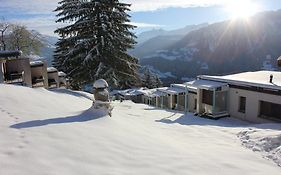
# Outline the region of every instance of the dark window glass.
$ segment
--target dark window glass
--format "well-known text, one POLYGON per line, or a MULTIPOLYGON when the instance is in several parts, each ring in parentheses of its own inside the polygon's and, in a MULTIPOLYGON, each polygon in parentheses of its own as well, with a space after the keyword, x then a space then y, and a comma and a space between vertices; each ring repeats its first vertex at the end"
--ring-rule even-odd
POLYGON ((213 105, 213 91, 205 90, 203 88, 202 102, 202 103, 210 105, 213 105))
POLYGON ((195 103, 194 106, 194 110, 198 109, 197 108, 197 99, 195 99, 194 102, 195 103))
POLYGON ((246 109, 246 97, 240 97, 239 100, 239 112, 245 113, 246 109))
POLYGON ((281 121, 281 104, 277 104, 269 102, 261 101, 260 104, 260 115, 263 117, 271 119, 276 119, 280 121, 281 121))
POLYGON ((177 104, 178 96, 179 95, 175 95, 174 98, 174 103, 177 104))

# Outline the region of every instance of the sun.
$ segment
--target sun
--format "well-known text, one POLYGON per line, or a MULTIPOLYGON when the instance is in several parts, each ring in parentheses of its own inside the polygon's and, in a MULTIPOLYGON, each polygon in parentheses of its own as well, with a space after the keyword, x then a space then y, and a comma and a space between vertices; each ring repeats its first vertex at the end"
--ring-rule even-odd
POLYGON ((240 18, 244 19, 248 18, 253 15, 260 11, 261 9, 261 7, 256 3, 250 0, 234 0, 236 1, 228 2, 225 6, 225 10, 231 17, 231 18, 235 19, 240 18))

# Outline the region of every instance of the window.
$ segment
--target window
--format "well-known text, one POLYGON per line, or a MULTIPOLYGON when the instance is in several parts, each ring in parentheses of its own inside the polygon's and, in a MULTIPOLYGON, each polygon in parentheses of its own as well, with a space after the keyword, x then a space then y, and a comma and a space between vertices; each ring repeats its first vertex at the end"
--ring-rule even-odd
POLYGON ((202 103, 210 105, 213 105, 213 91, 205 90, 203 88, 202 102, 202 103))
POLYGON ((273 119, 281 121, 281 104, 277 104, 269 102, 261 101, 260 104, 260 115, 265 118, 273 119))
POLYGON ((197 108, 197 99, 195 99, 194 102, 194 110, 198 109, 197 108))
POLYGON ((244 97, 240 96, 239 99, 239 112, 244 113, 245 113, 246 109, 246 97, 244 97))

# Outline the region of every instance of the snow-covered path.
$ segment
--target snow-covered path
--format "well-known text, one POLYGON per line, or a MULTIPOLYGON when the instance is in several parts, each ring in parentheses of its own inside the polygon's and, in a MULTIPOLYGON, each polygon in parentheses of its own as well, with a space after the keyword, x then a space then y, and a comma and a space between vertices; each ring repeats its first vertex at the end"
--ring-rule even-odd
POLYGON ((11 175, 25 175, 36 174, 45 175, 81 174, 85 175, 100 174, 117 175, 160 174, 164 175, 181 174, 185 175, 192 174, 215 174, 230 175, 245 174, 262 175, 266 174, 275 175, 281 175, 281 168, 271 161, 264 159, 261 155, 241 146, 241 141, 236 135, 249 128, 249 124, 234 119, 228 118, 216 121, 194 117, 190 114, 185 116, 181 113, 175 113, 171 111, 160 110, 141 104, 133 104, 132 102, 114 103, 113 117, 96 117, 90 109, 92 97, 85 93, 64 90, 50 91, 43 89, 34 89, 5 85, 0 85, 0 174, 11 175))

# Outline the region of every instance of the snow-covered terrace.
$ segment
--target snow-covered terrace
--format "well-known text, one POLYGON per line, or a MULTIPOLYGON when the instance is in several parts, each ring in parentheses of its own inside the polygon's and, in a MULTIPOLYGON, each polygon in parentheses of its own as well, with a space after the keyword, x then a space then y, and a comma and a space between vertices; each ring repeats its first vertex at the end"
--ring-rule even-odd
POLYGON ((275 71, 258 71, 254 72, 247 72, 229 75, 223 76, 214 76, 202 75, 197 77, 203 80, 208 80, 220 82, 224 82, 229 84, 238 85, 252 86, 266 88, 270 89, 281 90, 281 72, 275 71), (273 75, 273 79, 271 84, 270 82, 270 76, 273 75))

